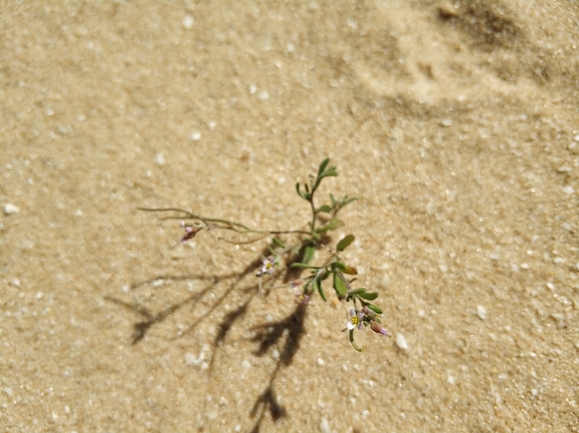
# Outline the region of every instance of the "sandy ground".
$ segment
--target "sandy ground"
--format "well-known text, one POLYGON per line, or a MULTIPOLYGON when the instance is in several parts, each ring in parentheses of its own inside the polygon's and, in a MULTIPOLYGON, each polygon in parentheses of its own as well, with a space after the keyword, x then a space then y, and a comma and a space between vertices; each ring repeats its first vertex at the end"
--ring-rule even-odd
POLYGON ((579 191, 579 7, 575 1, 514 1, 442 2, 417 1, 347 2, 70 2, 58 1, 2 2, 0 63, 1 145, 0 430, 8 432, 197 431, 214 432, 579 431, 579 275, 577 195, 579 191), (358 238, 345 257, 360 270, 357 284, 379 291, 387 329, 406 338, 407 350, 366 330, 357 334, 365 353, 353 351, 343 332, 349 308, 332 297, 327 304, 316 296, 305 310, 297 304, 293 292, 280 290, 260 298, 254 274, 265 243, 235 246, 217 240, 217 234, 203 232, 187 246, 169 249, 183 235, 177 221, 137 210, 137 206, 186 208, 205 215, 234 219, 260 229, 304 228, 310 211, 293 189, 329 155, 341 174, 324 185, 321 194, 356 195, 361 199, 343 212, 344 226, 334 233, 333 240, 351 231, 358 238))

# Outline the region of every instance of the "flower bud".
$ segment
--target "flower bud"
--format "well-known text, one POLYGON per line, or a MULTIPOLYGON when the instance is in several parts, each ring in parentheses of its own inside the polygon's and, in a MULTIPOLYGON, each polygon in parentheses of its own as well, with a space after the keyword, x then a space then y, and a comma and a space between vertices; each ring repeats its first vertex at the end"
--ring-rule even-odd
POLYGON ((365 316, 367 319, 371 320, 371 321, 375 319, 376 315, 377 314, 366 306, 364 306, 361 310, 361 311, 365 316))
POLYGON ((381 326, 381 325, 374 321, 373 320, 370 324, 370 328, 375 332, 382 335, 387 336, 389 335, 387 330, 381 326))

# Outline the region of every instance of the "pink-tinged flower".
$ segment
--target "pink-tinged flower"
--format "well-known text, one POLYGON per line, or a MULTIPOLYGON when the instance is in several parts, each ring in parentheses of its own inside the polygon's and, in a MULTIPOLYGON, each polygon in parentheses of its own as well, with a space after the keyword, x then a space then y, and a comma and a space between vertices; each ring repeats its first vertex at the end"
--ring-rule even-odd
POLYGON ((296 298, 297 298, 299 303, 306 305, 309 303, 310 297, 309 295, 301 293, 297 293, 299 294, 296 294, 296 298))
POLYGON ((295 288, 299 286, 303 283, 303 280, 299 279, 292 281, 289 283, 289 287, 291 288, 295 288))
POLYGON ((375 321, 372 321, 370 324, 370 328, 375 332, 384 336, 389 336, 388 331, 375 321))
POLYGON ((255 274, 259 277, 267 273, 272 274, 273 274, 275 270, 274 268, 276 263, 275 259, 270 256, 271 257, 265 258, 262 260, 263 264, 259 271, 255 274))
POLYGON ((353 330, 356 326, 359 330, 363 329, 363 323, 364 315, 361 311, 357 312, 353 309, 350 309, 350 316, 351 316, 350 320, 347 324, 347 329, 349 330, 353 330))
POLYGON ((180 242, 185 244, 188 240, 193 238, 199 230, 197 227, 185 224, 184 221, 181 221, 180 226, 185 229, 185 233, 180 242))

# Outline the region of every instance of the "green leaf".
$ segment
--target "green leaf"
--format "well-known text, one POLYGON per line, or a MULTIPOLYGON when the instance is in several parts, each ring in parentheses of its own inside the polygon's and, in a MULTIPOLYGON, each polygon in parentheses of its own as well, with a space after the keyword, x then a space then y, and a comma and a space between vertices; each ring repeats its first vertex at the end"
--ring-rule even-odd
POLYGON ((304 199, 309 201, 310 197, 311 196, 307 193, 301 192, 300 188, 300 184, 298 183, 296 183, 296 190, 299 196, 303 198, 304 199))
POLYGON ((332 193, 329 194, 330 197, 331 205, 333 209, 336 207, 336 203, 337 203, 332 193))
POLYGON ((285 248, 285 246, 278 238, 274 237, 272 240, 272 242, 276 245, 281 248, 285 248))
POLYGON ((319 269, 319 267, 306 264, 297 262, 290 264, 290 267, 305 269, 319 269))
POLYGON ((308 264, 310 263, 314 255, 315 251, 315 247, 313 245, 309 245, 305 247, 304 252, 302 259, 302 263, 308 264))
POLYGON ((357 268, 356 268, 352 266, 346 266, 346 268, 342 271, 346 274, 351 275, 357 275, 358 273, 357 268))
POLYGON ((330 160, 330 158, 327 158, 320 164, 318 172, 318 177, 324 172, 330 160))
POLYGON ((315 278, 312 283, 313 284, 315 289, 317 289, 320 294, 320 295, 324 301, 327 301, 327 299, 323 290, 322 285, 318 278, 315 278))
POLYGON ((364 288, 360 288, 356 289, 350 290, 348 292, 348 295, 358 295, 366 292, 366 289, 364 288))
POLYGON ((333 208, 328 205, 324 205, 322 206, 316 210, 317 213, 320 212, 328 213, 331 212, 332 209, 333 208))
POLYGON ((355 239, 355 235, 349 234, 344 238, 339 241, 336 247, 337 251, 342 251, 346 249, 355 239))
POLYGON ((382 314, 382 309, 375 305, 370 303, 364 303, 366 306, 377 314, 382 314))
POLYGON ((342 206, 344 206, 354 201, 357 201, 358 199, 357 197, 353 197, 348 199, 346 195, 342 201, 342 206))
POLYGON ((290 256, 296 256, 299 252, 301 248, 301 245, 298 245, 292 249, 290 254, 292 255, 290 256))
POLYGON ((339 298, 345 298, 348 292, 348 289, 346 285, 342 279, 336 271, 334 274, 334 286, 333 286, 339 298))
POLYGON ((358 295, 360 297, 367 300, 374 300, 379 296, 378 293, 374 292, 366 292, 358 295))
POLYGON ((316 228, 316 233, 323 233, 328 231, 333 230, 339 227, 344 224, 337 218, 332 218, 329 223, 317 229, 316 228))

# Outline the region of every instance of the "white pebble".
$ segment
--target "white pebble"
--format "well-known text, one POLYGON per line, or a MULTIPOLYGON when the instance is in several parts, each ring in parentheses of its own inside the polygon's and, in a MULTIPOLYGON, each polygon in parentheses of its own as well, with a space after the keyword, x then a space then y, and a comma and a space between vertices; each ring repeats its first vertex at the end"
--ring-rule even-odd
POLYGON ((575 135, 573 139, 578 142, 579 142, 579 134, 577 135, 575 135))
POLYGON ((22 282, 18 279, 16 278, 12 280, 11 284, 16 287, 20 287, 21 283, 22 282))
POLYGON ((276 349, 275 348, 272 352, 272 358, 275 359, 279 359, 280 355, 280 352, 276 349))
POLYGON ((251 365, 249 361, 245 360, 241 362, 241 364, 243 368, 247 370, 251 368, 251 365))
POLYGON ((320 366, 324 366, 325 365, 325 361, 321 358, 318 358, 317 360, 317 364, 320 366))
POLYGON ((203 362, 205 355, 203 350, 197 358, 194 354, 187 352, 185 355, 185 361, 186 365, 199 365, 203 362))
POLYGON ((249 87, 249 92, 250 94, 254 94, 257 90, 257 86, 253 84, 252 83, 249 87))
POLYGON ((269 94, 267 91, 263 91, 259 93, 258 98, 260 100, 265 100, 269 99, 270 95, 269 94))
POLYGON ((193 27, 194 21, 192 16, 188 15, 183 19, 183 20, 182 24, 185 29, 190 29, 193 27))
POLYGON ((17 214, 20 210, 18 207, 10 203, 4 205, 4 212, 6 215, 10 215, 17 214))
POLYGON ((3 390, 8 396, 12 396, 13 392, 13 389, 9 387, 4 388, 3 390))
POLYGON ((573 187, 569 185, 568 185, 563 188, 563 192, 567 194, 573 194, 575 191, 573 187))
POLYGON ((191 141, 199 141, 201 138, 201 133, 196 131, 193 131, 190 137, 191 141))
POLYGON ((163 154, 161 153, 160 153, 156 155, 155 159, 155 163, 160 166, 166 165, 165 164, 166 162, 163 154))
POLYGON ((408 346, 405 338, 403 334, 399 333, 397 333, 396 338, 396 343, 399 348, 403 350, 407 350, 408 348, 408 346))
POLYGON ((565 261, 565 259, 561 257, 557 257, 553 259, 553 263, 556 264, 563 264, 565 261))
POLYGON ((327 420, 324 416, 323 418, 322 416, 320 424, 320 429, 322 433, 332 433, 327 420))
POLYGON ((487 311, 485 307, 481 305, 477 306, 477 313, 478 317, 482 320, 485 320, 487 316, 487 311))
POLYGON ((450 119, 442 119, 441 123, 443 127, 444 126, 447 127, 452 125, 452 120, 450 119))

